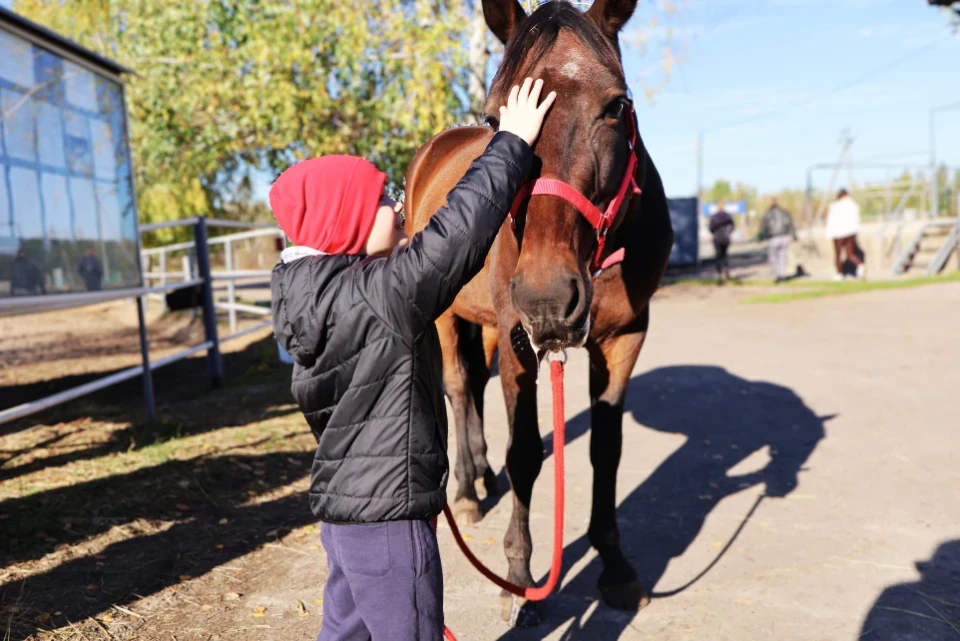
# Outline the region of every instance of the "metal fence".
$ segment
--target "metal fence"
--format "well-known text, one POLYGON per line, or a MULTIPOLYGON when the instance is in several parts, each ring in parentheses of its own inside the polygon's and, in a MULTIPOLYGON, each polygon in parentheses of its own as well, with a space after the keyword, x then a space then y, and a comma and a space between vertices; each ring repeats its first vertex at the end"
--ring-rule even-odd
MULTIPOLYGON (((176 282, 167 282, 171 274, 162 269, 160 274, 144 275, 144 279, 161 280, 158 285, 124 290, 113 297, 100 297, 94 302, 123 298, 136 298, 142 364, 109 375, 52 395, 0 411, 0 425, 16 420, 142 375, 146 414, 149 421, 156 421, 156 413, 152 374, 153 370, 205 351, 208 376, 212 389, 220 388, 223 378, 223 368, 219 345, 273 325, 269 320, 240 331, 236 331, 236 312, 270 316, 270 309, 236 303, 233 282, 239 278, 269 276, 269 271, 234 271, 228 261, 226 271, 212 272, 209 248, 211 244, 224 243, 227 249, 226 256, 231 257, 230 243, 239 239, 256 235, 283 235, 277 228, 264 226, 229 236, 208 237, 209 227, 252 227, 248 224, 204 218, 189 219, 141 226, 141 233, 165 227, 189 226, 193 228, 194 240, 189 243, 143 250, 144 254, 158 253, 162 257, 174 247, 192 250, 189 270, 178 272, 176 282), (154 361, 150 360, 145 318, 145 301, 148 296, 161 296, 174 291, 198 286, 200 290, 204 330, 204 340, 179 352, 154 361), (218 336, 216 313, 218 307, 227 310, 230 316, 230 333, 222 338, 218 336), (228 302, 218 304, 214 298, 214 282, 225 279, 228 284, 228 302)), ((84 304, 83 294, 68 300, 69 295, 54 297, 68 308, 84 304)), ((21 313, 50 310, 50 296, 36 311, 26 306, 21 313)))
MULTIPOLYGON (((236 243, 263 238, 278 238, 284 246, 287 238, 277 226, 219 220, 207 220, 208 226, 245 228, 246 231, 207 238, 208 249, 214 245, 223 245, 224 270, 211 270, 212 281, 226 283, 226 301, 214 299, 214 308, 226 311, 231 333, 236 332, 238 312, 264 316, 268 316, 271 312, 264 308, 237 302, 236 281, 246 279, 269 279, 271 270, 236 270, 234 250, 236 243)), ((186 281, 192 279, 196 268, 196 242, 190 241, 140 250, 143 266, 157 264, 157 269, 146 270, 143 275, 146 282, 156 282, 162 287, 173 281, 186 281), (170 259, 180 253, 179 261, 170 259), (175 264, 177 269, 170 269, 175 264)), ((141 228, 144 232, 170 226, 167 222, 153 225, 146 225, 141 228)))

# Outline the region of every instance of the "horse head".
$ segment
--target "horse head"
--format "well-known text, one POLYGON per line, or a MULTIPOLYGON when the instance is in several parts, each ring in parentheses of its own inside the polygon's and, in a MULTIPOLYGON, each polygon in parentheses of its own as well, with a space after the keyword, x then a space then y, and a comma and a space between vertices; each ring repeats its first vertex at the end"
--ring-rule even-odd
MULTIPOLYGON (((544 79, 543 95, 555 90, 559 97, 546 120, 534 149, 536 160, 530 179, 547 178, 566 183, 603 212, 614 201, 628 171, 633 114, 620 56, 619 32, 635 10, 637 0, 596 0, 586 13, 561 0, 546 2, 528 17, 517 0, 482 0, 485 19, 492 32, 506 45, 503 60, 493 80, 485 105, 485 123, 496 129, 498 108, 505 103, 511 87, 527 77, 544 79)), ((570 201, 554 196, 536 195, 520 205, 513 220, 512 233, 500 235, 491 286, 500 310, 512 306, 535 348, 558 348, 583 345, 589 335, 595 259, 602 244, 597 230, 570 201)), ((611 217, 609 231, 614 233, 629 205, 629 196, 611 217)), ((645 158, 645 151, 637 149, 638 158, 645 158)))

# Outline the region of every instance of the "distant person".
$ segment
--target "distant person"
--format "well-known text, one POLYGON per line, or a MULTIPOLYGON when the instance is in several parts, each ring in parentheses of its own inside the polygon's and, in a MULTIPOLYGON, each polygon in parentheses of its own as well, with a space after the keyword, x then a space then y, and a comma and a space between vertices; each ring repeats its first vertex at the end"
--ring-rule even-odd
POLYGON ((725 210, 724 202, 717 205, 717 211, 709 217, 709 229, 713 237, 718 284, 722 284, 724 278, 731 280, 729 267, 728 252, 732 234, 735 227, 734 220, 725 210))
POLYGON ((793 240, 797 240, 797 236, 794 223, 791 214, 779 205, 778 200, 773 198, 770 207, 764 215, 761 221, 759 236, 761 240, 766 240, 768 247, 768 259, 774 274, 776 283, 780 283, 788 279, 787 270, 790 244, 793 240))
POLYGON ((87 248, 84 255, 81 259, 77 269, 78 273, 83 280, 88 291, 100 291, 102 287, 103 267, 92 248, 87 248))
POLYGON ((857 236, 860 224, 860 207, 849 194, 846 189, 840 189, 836 200, 830 205, 827 216, 826 231, 827 237, 833 241, 834 248, 836 273, 833 280, 842 280, 844 262, 848 261, 855 266, 857 278, 864 278, 864 266, 862 257, 857 244, 857 236))
POLYGON ((10 279, 12 296, 32 296, 46 294, 42 274, 39 268, 27 259, 25 250, 20 248, 12 262, 10 279))

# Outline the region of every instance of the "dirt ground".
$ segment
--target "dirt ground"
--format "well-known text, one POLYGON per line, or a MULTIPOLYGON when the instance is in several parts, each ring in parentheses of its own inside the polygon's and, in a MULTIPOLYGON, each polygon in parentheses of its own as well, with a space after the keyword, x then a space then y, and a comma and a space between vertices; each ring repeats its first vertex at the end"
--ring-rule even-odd
MULTIPOLYGON (((931 641, 960 638, 960 469, 957 465, 960 372, 956 334, 960 282, 770 305, 743 304, 757 288, 667 287, 654 301, 651 333, 630 386, 619 485, 619 519, 626 554, 655 598, 636 615, 614 611, 598 602, 595 586, 600 564, 585 541, 591 483, 585 355, 573 352, 567 378, 568 460, 565 577, 539 628, 513 631, 499 619, 497 592, 459 554, 446 527, 441 525, 448 623, 461 640, 620 639, 640 640, 931 641)), ((0 639, 282 640, 313 638, 321 625, 325 559, 304 496, 314 441, 290 402, 287 371, 277 364, 275 344, 266 332, 224 354, 228 385, 215 393, 206 389, 202 356, 157 372, 159 424, 143 423, 139 382, 134 381, 0 429, 0 639)), ((65 334, 52 334, 49 326, 0 319, 1 406, 87 375, 137 363, 136 329, 111 344, 105 325, 66 311, 56 319, 65 334), (70 358, 46 358, 58 344, 70 358)), ((488 500, 486 517, 467 534, 482 560, 501 572, 505 566, 501 542, 511 507, 508 495, 488 500)), ((545 576, 549 559, 552 487, 549 457, 535 491, 532 518, 535 575, 545 576)), ((493 380, 486 395, 491 462, 500 469, 507 437, 500 385, 493 380)), ((181 349, 189 318, 163 318, 154 321, 151 339, 159 349, 181 349)), ((549 433, 549 397, 541 398, 542 433, 549 433)))

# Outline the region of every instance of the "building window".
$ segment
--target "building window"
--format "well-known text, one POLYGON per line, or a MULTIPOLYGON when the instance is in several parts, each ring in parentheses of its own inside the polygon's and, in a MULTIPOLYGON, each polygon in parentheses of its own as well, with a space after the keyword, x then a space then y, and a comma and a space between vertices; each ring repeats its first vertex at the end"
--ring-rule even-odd
POLYGON ((8 32, 0 29, 0 158, 0 296, 33 295, 140 286, 137 228, 133 198, 131 164, 129 158, 120 84, 8 32))

